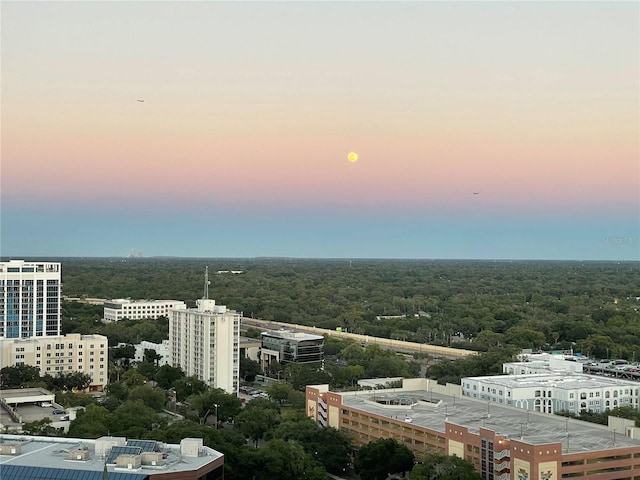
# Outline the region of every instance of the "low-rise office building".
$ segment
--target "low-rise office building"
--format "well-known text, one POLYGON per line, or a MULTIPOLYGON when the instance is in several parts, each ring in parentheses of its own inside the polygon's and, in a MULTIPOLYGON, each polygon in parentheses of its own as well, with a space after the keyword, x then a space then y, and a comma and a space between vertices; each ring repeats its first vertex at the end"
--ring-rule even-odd
POLYGON ((463 395, 481 400, 513 406, 527 410, 548 413, 566 411, 578 414, 582 411, 600 412, 626 406, 639 407, 640 391, 640 383, 629 380, 570 372, 551 372, 540 374, 486 376, 478 377, 465 377, 461 381, 463 395))
POLYGON ((324 357, 323 350, 324 340, 323 336, 285 330, 262 332, 261 337, 260 361, 262 369, 268 369, 270 364, 277 362, 281 364, 293 363, 310 364, 315 364, 323 368, 324 357))
POLYGON ((184 302, 175 300, 142 300, 120 299, 112 299, 104 302, 104 311, 103 316, 106 321, 119 321, 125 318, 133 320, 152 319, 156 319, 160 317, 169 317, 169 311, 177 309, 185 309, 186 305, 184 302))
POLYGON ((98 439, 80 439, 76 438, 6 435, 0 435, 0 478, 10 480, 55 479, 110 480, 223 480, 224 454, 203 445, 202 438, 183 438, 179 445, 166 444, 150 440, 128 440, 122 437, 102 437, 98 439))
POLYGON ((521 360, 516 362, 507 362, 503 364, 503 373, 508 374, 528 374, 557 372, 569 372, 582 373, 584 365, 583 361, 578 361, 575 356, 558 355, 547 353, 540 353, 538 354, 523 354, 519 355, 521 360))
POLYGON ((108 340, 106 336, 94 334, 90 335, 75 334, 48 336, 17 339, 0 339, 0 367, 19 365, 27 365, 39 367, 41 376, 49 374, 54 377, 58 374, 74 372, 80 372, 92 376, 88 391, 102 391, 108 382, 108 340))
POLYGON ((442 386, 433 381, 425 379, 405 379, 402 388, 348 392, 332 392, 327 385, 306 386, 306 414, 319 424, 349 431, 356 443, 365 444, 378 438, 393 438, 405 445, 420 459, 431 453, 454 455, 469 460, 486 480, 579 478, 583 480, 622 480, 637 479, 640 475, 640 447, 639 432, 631 420, 611 419, 609 427, 557 416, 533 412, 462 396, 459 385, 442 386))

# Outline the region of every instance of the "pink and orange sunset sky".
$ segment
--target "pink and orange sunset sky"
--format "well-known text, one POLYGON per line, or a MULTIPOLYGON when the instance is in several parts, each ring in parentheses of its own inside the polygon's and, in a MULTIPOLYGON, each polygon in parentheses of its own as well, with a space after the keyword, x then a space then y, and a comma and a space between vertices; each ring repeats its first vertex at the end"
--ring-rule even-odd
POLYGON ((0 4, 2 71, 1 255, 6 256, 126 256, 132 249, 150 256, 245 257, 266 256, 318 257, 639 260, 640 256, 640 4, 636 2, 296 2, 8 2, 0 4), (358 162, 346 160, 350 151, 358 152, 358 162))

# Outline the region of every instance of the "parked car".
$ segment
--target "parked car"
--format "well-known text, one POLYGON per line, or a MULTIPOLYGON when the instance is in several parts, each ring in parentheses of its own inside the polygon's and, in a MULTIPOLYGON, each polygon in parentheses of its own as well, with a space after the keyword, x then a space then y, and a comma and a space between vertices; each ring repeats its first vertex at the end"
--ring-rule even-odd
POLYGON ((45 407, 51 407, 53 406, 51 402, 42 402, 41 401, 40 406, 44 408, 45 407))
POLYGON ((60 409, 54 409, 52 413, 54 415, 61 415, 65 414, 65 411, 60 409))
POLYGON ((69 419, 69 415, 65 415, 59 418, 60 421, 68 421, 69 419))

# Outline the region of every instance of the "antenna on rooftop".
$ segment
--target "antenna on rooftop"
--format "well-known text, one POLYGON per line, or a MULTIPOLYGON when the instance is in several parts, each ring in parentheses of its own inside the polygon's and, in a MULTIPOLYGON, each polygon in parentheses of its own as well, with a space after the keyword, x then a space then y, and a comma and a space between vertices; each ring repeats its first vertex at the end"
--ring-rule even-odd
POLYGON ((208 289, 210 284, 208 272, 208 266, 206 266, 205 269, 205 277, 204 294, 203 298, 206 299, 210 298, 209 297, 209 294, 208 289))

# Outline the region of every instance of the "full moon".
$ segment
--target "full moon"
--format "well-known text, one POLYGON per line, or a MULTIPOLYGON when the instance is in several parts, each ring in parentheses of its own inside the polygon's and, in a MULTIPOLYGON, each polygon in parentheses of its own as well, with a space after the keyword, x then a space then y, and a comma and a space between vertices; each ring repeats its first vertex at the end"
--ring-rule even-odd
POLYGON ((350 152, 348 155, 348 160, 353 163, 357 161, 358 160, 358 156, 357 153, 353 152, 350 152))

